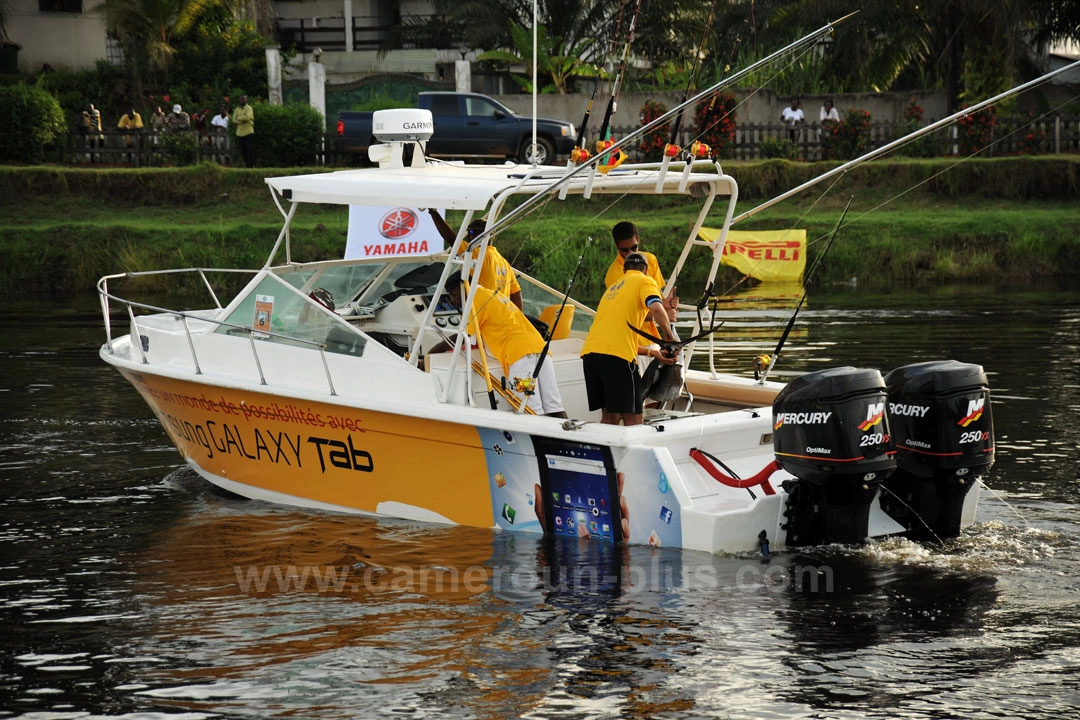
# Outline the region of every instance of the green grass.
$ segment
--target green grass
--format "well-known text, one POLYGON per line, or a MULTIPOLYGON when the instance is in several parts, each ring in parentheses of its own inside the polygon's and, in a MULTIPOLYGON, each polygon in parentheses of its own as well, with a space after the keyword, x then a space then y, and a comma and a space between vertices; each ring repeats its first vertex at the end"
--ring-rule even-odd
MULTIPOLYGON (((976 160, 954 167, 955 161, 931 160, 876 161, 803 192, 738 224, 737 229, 807 228, 811 264, 851 198, 851 208, 819 276, 822 282, 852 278, 880 285, 1075 278, 1080 269, 1080 158, 1065 157, 976 160)), ((71 169, 58 167, 0 168, 0 292, 88 292, 103 274, 183 266, 256 267, 263 263, 283 220, 263 179, 266 175, 297 174, 311 169, 243 170, 208 165, 173 169, 71 169)), ((594 239, 575 284, 575 295, 596 295, 611 257, 610 226, 626 218, 638 223, 645 248, 657 254, 666 272, 674 266, 695 216, 683 199, 640 197, 557 201, 542 204, 495 240, 512 263, 556 288, 566 288, 588 236, 594 239)), ((723 165, 740 183, 739 213, 750 209, 785 189, 795 186, 835 165, 768 161, 723 165)), ((303 208, 292 225, 294 257, 319 260, 342 256, 348 215, 341 207, 303 208)), ((709 256, 699 250, 683 273, 688 287, 708 271, 709 256)), ((722 268, 721 290, 741 281, 735 272, 722 268)), ((721 225, 723 208, 719 202, 710 212, 710 225, 721 225)), ((162 280, 160 290, 176 290, 162 280)))

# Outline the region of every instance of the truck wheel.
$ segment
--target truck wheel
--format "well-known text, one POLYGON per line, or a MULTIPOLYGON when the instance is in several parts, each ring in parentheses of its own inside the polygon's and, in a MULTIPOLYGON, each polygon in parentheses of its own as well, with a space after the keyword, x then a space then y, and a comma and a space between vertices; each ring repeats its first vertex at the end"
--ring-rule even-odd
MULTIPOLYGON (((550 140, 537 136, 535 158, 536 164, 540 165, 549 164, 555 160, 555 152, 554 147, 550 140)), ((531 149, 532 141, 531 136, 523 140, 519 149, 518 160, 521 163, 532 163, 533 159, 531 149)))

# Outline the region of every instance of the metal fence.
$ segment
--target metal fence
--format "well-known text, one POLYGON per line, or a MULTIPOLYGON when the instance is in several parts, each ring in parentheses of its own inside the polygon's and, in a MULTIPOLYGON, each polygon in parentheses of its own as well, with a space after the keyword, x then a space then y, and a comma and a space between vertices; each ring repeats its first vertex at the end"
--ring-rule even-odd
MULTIPOLYGON (((1058 114, 1037 119, 1027 116, 1003 116, 996 119, 990 138, 990 155, 1047 154, 1080 153, 1080 114, 1058 114)), ((734 142, 728 146, 724 154, 728 159, 751 160, 781 156, 790 151, 790 158, 810 161, 827 159, 827 144, 823 140, 820 123, 810 123, 797 127, 793 132, 785 125, 777 123, 747 123, 736 125, 734 142)), ((931 133, 919 140, 919 146, 900 151, 927 157, 958 155, 961 151, 960 129, 954 124, 931 133)), ((906 123, 885 121, 870 122, 865 139, 866 151, 881 147, 912 132, 906 123)), ((696 139, 697 131, 691 128, 680 131, 679 142, 685 148, 696 139)), ((617 138, 635 130, 636 126, 617 126, 613 130, 617 138)))
POLYGON ((104 129, 99 132, 72 132, 60 149, 60 162, 81 165, 160 166, 212 162, 227 165, 235 164, 238 157, 232 136, 222 131, 204 132, 191 130, 171 132, 139 131, 104 129))
MULTIPOLYGON (((156 133, 148 130, 137 132, 108 129, 98 133, 72 132, 60 149, 59 162, 81 165, 165 166, 210 162, 226 165, 240 164, 232 136, 226 133, 190 131, 156 133)), ((1026 116, 1006 116, 997 118, 990 137, 992 145, 989 155, 1051 154, 1080 153, 1080 115, 1061 114, 1036 120, 1026 116)), ((749 124, 736 125, 735 140, 724 152, 725 159, 754 160, 770 157, 786 157, 809 161, 827 159, 828 153, 817 122, 797 127, 792 138, 784 124, 749 124)), ((934 132, 898 153, 930 157, 957 155, 964 151, 959 128, 955 124, 934 132)), ((357 155, 343 152, 339 137, 328 132, 323 147, 311 164, 331 166, 357 165, 361 160, 357 155)), ((910 130, 906 124, 880 121, 869 123, 865 151, 881 147, 907 134, 910 130)), ((696 130, 680 131, 679 143, 687 148, 695 138, 696 130)), ((615 126, 612 131, 617 139, 638 128, 634 126, 615 126)), ((631 146, 629 153, 634 159, 645 159, 631 146)))

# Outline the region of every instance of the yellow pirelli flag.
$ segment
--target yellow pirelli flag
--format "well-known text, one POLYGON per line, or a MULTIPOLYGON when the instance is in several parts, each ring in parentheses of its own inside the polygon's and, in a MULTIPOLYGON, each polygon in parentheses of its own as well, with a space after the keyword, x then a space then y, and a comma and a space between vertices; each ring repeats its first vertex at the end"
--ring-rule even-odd
MULTIPOLYGON (((729 231, 721 262, 743 273, 761 281, 778 281, 801 282, 806 265, 806 229, 801 229, 766 231, 729 231)), ((715 243, 720 237, 720 229, 702 227, 698 234, 701 240, 715 243)))

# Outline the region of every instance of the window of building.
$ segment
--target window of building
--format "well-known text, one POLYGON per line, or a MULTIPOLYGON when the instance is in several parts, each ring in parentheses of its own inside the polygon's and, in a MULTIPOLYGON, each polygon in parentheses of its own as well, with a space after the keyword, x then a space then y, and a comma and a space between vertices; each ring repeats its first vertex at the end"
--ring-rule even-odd
POLYGON ((83 14, 83 9, 82 0, 38 0, 39 12, 46 13, 83 14))

